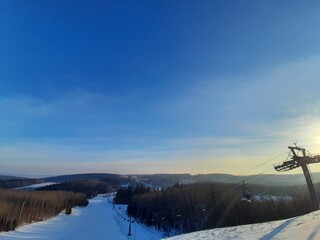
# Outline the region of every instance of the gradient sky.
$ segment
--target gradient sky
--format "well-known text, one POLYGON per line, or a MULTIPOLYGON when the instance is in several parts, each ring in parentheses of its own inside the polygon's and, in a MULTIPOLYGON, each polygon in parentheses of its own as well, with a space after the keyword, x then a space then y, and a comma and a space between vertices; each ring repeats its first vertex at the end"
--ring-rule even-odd
MULTIPOLYGON (((0 0, 0 174, 46 175, 87 172, 134 173, 240 173, 287 150, 287 146, 296 142, 314 153, 320 152, 320 30, 320 1, 269 0, 261 1, 190 0, 90 1, 48 1, 0 0)), ((253 171, 257 174, 286 159, 285 155, 253 171)))

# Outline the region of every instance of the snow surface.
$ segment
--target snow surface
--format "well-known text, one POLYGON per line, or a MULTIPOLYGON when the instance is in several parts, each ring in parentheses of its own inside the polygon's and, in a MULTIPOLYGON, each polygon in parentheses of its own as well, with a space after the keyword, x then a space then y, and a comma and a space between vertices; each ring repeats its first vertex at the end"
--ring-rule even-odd
POLYGON ((266 195, 254 195, 252 198, 252 200, 259 201, 276 201, 274 202, 279 201, 293 201, 293 197, 291 196, 282 196, 266 195))
POLYGON ((129 220, 125 212, 127 205, 115 205, 115 210, 113 210, 113 206, 108 198, 100 196, 90 200, 88 206, 84 208, 72 208, 72 215, 61 214, 46 221, 34 223, 17 228, 15 231, 5 232, 0 232, 0 239, 3 240, 39 239, 48 240, 71 240, 75 239, 82 240, 126 240, 130 239, 143 240, 157 240, 163 238, 163 233, 157 231, 153 228, 149 228, 141 224, 137 224, 135 220, 131 227, 131 236, 128 236, 129 220))
MULTIPOLYGON (((158 240, 165 237, 162 232, 157 231, 152 227, 147 227, 133 219, 131 231, 131 236, 128 236, 129 223, 129 219, 126 213, 127 205, 114 205, 111 203, 112 197, 105 197, 99 196, 89 201, 89 205, 85 208, 74 208, 71 215, 61 214, 46 221, 31 224, 20 227, 15 231, 0 233, 0 239, 7 240, 35 239, 52 240, 69 240, 73 239, 88 240, 126 240, 130 239, 141 240, 158 240)), ((171 240, 205 240, 209 239, 228 240, 234 239, 243 240, 258 239, 262 240, 279 239, 302 239, 313 240, 320 239, 320 211, 316 211, 305 215, 289 219, 264 223, 221 228, 191 233, 169 238, 171 240)))
POLYGON ((315 240, 320 239, 320 211, 317 211, 301 216, 283 220, 263 223, 238 226, 233 227, 219 228, 215 229, 196 232, 182 235, 170 238, 167 240, 200 240, 211 239, 228 240, 232 239, 243 240, 258 239, 262 240, 279 239, 300 239, 315 240))
POLYGON ((46 182, 44 183, 34 184, 22 187, 16 188, 14 189, 19 190, 35 190, 35 189, 51 185, 58 184, 58 182, 46 182))

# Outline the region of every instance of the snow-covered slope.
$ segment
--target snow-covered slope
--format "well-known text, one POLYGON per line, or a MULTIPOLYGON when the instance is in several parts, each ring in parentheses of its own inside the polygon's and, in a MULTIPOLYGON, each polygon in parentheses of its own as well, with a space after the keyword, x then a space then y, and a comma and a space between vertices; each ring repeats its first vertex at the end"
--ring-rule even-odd
MULTIPOLYGON (((127 205, 115 205, 114 209, 110 199, 103 197, 97 197, 89 201, 89 205, 85 208, 75 208, 71 215, 62 214, 49 220, 20 227, 15 231, 0 233, 0 240, 42 239, 45 240, 69 240, 73 239, 90 240, 122 240, 126 239, 147 240, 157 240, 164 237, 163 233, 157 231, 151 227, 149 228, 142 224, 132 223, 131 230, 131 236, 128 236, 129 224, 129 220, 125 212, 127 205)), ((215 229, 186 234, 170 238, 170 240, 205 240, 210 239, 225 240, 238 239, 242 240, 259 239, 263 240, 276 239, 302 239, 315 240, 320 239, 320 210, 306 215, 289 219, 265 223, 215 229)))
POLYGON ((264 223, 222 228, 196 232, 182 235, 171 238, 169 240, 205 240, 210 239, 225 240, 236 239, 240 240, 259 239, 263 240, 276 239, 286 239, 290 240, 295 239, 301 239, 315 240, 320 239, 320 211, 316 211, 309 214, 289 219, 264 223))
POLYGON ((14 189, 21 190, 33 190, 43 187, 51 185, 57 184, 57 182, 44 182, 46 183, 42 183, 30 185, 23 187, 16 188, 14 189))
POLYGON ((85 208, 74 208, 71 215, 61 214, 58 216, 46 221, 31 224, 20 227, 15 231, 7 232, 0 232, 0 240, 18 240, 25 239, 56 240, 72 240, 76 239, 81 240, 123 240, 127 239, 152 240, 160 239, 163 237, 162 233, 158 232, 151 228, 150 229, 141 224, 132 223, 131 230, 131 236, 128 236, 129 224, 128 219, 125 213, 126 207, 125 205, 115 205, 115 210, 106 197, 96 197, 90 201, 88 206, 85 208))

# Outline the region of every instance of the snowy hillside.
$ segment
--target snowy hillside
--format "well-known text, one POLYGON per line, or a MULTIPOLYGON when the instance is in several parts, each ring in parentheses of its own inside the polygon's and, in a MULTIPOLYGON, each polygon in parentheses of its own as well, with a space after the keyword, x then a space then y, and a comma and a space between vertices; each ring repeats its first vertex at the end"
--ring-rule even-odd
POLYGON ((128 236, 129 224, 129 220, 125 213, 126 205, 116 205, 115 210, 106 197, 96 197, 90 201, 88 206, 85 208, 76 208, 72 210, 72 214, 70 215, 61 214, 58 216, 43 222, 34 223, 20 227, 15 231, 5 232, 0 232, 0 239, 3 240, 39 239, 44 240, 71 240, 75 239, 88 240, 102 240, 106 239, 115 240, 133 239, 146 240, 153 240, 160 239, 163 237, 162 233, 146 227, 144 225, 133 222, 131 228, 131 236, 128 236))
POLYGON ((316 211, 309 214, 284 220, 269 222, 264 223, 222 228, 203 231, 201 231, 169 238, 171 240, 201 240, 214 239, 225 240, 236 239, 240 240, 259 239, 263 240, 276 239, 302 239, 315 240, 320 239, 320 211, 316 211))
MULTIPOLYGON (((91 240, 91 239, 100 240, 110 239, 115 240, 129 239, 146 240, 159 240, 165 237, 163 233, 157 231, 151 227, 149 228, 142 224, 133 221, 131 228, 131 236, 128 236, 129 226, 129 219, 125 212, 127 205, 117 205, 113 206, 110 199, 103 197, 97 197, 89 201, 89 205, 85 208, 74 208, 71 215, 61 214, 58 216, 43 222, 35 223, 20 227, 15 231, 0 233, 0 240, 42 239, 45 240, 68 240, 72 239, 91 240)), ((171 240, 200 240, 215 239, 224 240, 237 239, 241 240, 256 239, 266 240, 273 239, 304 239, 313 240, 320 239, 320 210, 306 215, 289 219, 265 223, 215 229, 191 233, 169 238, 171 240)))
POLYGON ((15 189, 20 190, 34 190, 42 187, 49 186, 55 184, 57 184, 57 182, 46 182, 44 183, 34 184, 22 187, 15 188, 15 189))

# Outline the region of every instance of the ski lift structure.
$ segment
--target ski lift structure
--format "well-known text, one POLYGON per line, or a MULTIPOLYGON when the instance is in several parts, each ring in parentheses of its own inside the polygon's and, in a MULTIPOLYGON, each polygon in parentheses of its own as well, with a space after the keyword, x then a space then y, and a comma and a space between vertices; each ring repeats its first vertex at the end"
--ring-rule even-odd
MULTIPOLYGON (((320 209, 319 201, 313 183, 310 171, 308 165, 315 163, 320 163, 320 155, 307 155, 306 149, 299 147, 294 143, 295 146, 289 146, 291 154, 291 158, 280 163, 274 165, 274 169, 279 172, 284 172, 292 170, 301 167, 303 171, 309 191, 312 205, 312 210, 314 211, 320 209)), ((243 194, 242 201, 246 201, 251 203, 254 195, 249 191, 247 189, 245 185, 245 181, 243 180, 242 188, 243 194)), ((290 156, 290 152, 288 156, 290 156)))
POLYGON ((295 146, 289 146, 288 148, 290 149, 291 153, 291 159, 278 164, 274 165, 274 169, 279 172, 284 172, 292 170, 301 167, 303 171, 309 191, 311 199, 312 207, 313 210, 319 210, 319 203, 310 172, 308 166, 309 164, 320 163, 320 155, 310 156, 312 155, 307 155, 306 150, 306 149, 299 147, 294 143, 295 146))
POLYGON ((241 199, 242 201, 246 201, 250 203, 251 203, 251 202, 253 195, 250 191, 247 190, 245 185, 245 181, 243 179, 242 191, 243 189, 243 197, 241 199))

